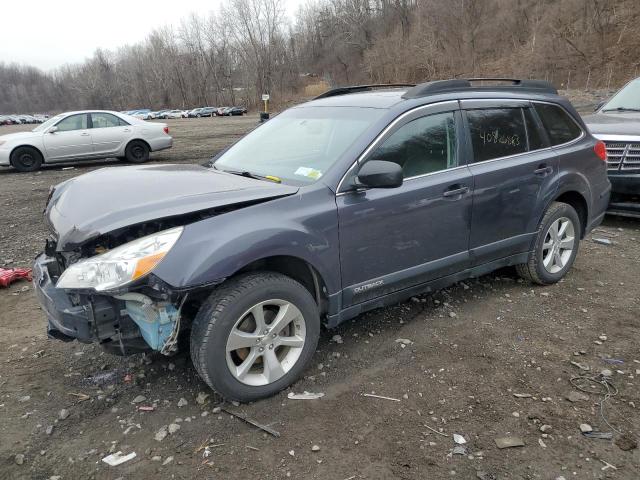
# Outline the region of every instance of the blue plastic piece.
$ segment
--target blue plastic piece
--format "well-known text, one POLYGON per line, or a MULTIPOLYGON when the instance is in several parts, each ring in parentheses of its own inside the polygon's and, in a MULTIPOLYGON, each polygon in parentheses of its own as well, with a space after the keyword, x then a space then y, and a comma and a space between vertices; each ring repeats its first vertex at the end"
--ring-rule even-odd
POLYGON ((126 301, 126 310, 128 314, 139 327, 142 336, 149 346, 155 350, 160 351, 163 347, 173 331, 178 317, 178 311, 173 305, 168 303, 162 304, 155 304, 148 306, 136 301, 126 301))

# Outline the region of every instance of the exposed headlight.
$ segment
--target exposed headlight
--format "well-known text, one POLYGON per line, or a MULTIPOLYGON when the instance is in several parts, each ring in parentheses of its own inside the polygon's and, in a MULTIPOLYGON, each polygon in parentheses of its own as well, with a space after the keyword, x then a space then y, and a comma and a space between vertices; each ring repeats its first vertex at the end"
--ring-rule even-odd
POLYGON ((139 279, 152 271, 169 251, 180 237, 184 227, 177 227, 138 239, 113 249, 105 253, 77 262, 64 271, 57 283, 57 288, 78 289, 90 288, 101 291, 117 288, 139 279))

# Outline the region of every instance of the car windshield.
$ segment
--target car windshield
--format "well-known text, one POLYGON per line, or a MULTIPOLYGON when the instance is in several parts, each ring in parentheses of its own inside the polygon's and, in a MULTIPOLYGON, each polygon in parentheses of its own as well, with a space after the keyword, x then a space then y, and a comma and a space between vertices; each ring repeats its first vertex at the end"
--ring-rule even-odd
POLYGON ((58 115, 51 118, 45 122, 39 125, 32 130, 34 132, 38 132, 43 131, 47 129, 56 123, 63 118, 64 118, 64 115, 58 115))
POLYGON ((640 111, 640 78, 629 83, 623 88, 608 102, 603 106, 602 111, 620 110, 621 111, 627 110, 632 111, 640 111))
POLYGON ((224 153, 215 161, 214 168, 263 176, 272 177, 298 185, 310 184, 319 179, 344 153, 364 131, 384 114, 385 110, 370 108, 342 107, 303 107, 288 110, 270 120, 246 136, 224 153))

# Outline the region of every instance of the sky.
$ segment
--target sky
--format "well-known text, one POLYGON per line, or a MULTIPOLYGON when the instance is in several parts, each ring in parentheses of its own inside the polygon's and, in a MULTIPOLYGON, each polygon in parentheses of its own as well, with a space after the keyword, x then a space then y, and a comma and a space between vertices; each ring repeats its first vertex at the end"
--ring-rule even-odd
MULTIPOLYGON (((98 2, 91 0, 1 0, 0 19, 2 38, 0 45, 0 62, 33 65, 46 71, 68 63, 78 63, 91 56, 97 48, 112 50, 127 44, 133 44, 143 40, 153 29, 170 24, 178 26, 181 20, 193 12, 204 15, 219 9, 224 0, 110 0, 98 2)), ((284 0, 288 16, 292 17, 304 0, 284 0)))

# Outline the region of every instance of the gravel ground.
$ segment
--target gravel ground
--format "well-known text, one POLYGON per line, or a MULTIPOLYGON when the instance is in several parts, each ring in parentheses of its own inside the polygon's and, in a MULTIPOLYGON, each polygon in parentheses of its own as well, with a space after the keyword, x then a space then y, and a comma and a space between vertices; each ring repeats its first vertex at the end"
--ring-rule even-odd
MULTIPOLYGON (((143 478, 182 479, 290 478, 347 479, 580 479, 601 478, 638 479, 640 450, 634 447, 640 434, 640 355, 638 344, 640 301, 640 223, 629 219, 607 218, 604 225, 582 242, 575 267, 562 283, 543 289, 518 280, 511 268, 400 304, 370 312, 331 331, 324 331, 311 368, 291 389, 266 400, 246 405, 222 404, 197 377, 186 352, 169 359, 158 355, 114 358, 95 346, 47 340, 44 317, 27 282, 18 282, 0 292, 0 478, 122 479, 143 478), (604 403, 604 419, 599 406, 601 384, 586 383, 584 395, 572 386, 571 379, 578 376, 596 377, 604 369, 611 370, 610 386, 618 392, 604 403), (100 461, 109 452, 136 453, 136 458, 113 468, 100 461), (596 431, 613 433, 613 440, 588 438, 580 433, 580 424, 588 424, 596 431), (227 413, 236 412, 278 431, 277 438, 227 413), (289 400, 288 392, 324 392, 320 400, 289 400), (499 449, 495 439, 516 436, 525 446, 499 449), (453 433, 464 436, 466 444, 454 453, 453 433), (593 237, 611 239, 612 245, 595 244, 593 237), (172 432, 159 441, 163 428, 172 432)), ((70 171, 56 165, 31 175, 0 169, 0 266, 27 266, 43 244, 46 233, 41 214, 50 185, 99 167, 119 165, 116 160, 77 164, 70 171)), ((176 142, 173 149, 153 155, 151 161, 200 163, 257 124, 256 116, 237 118, 169 121, 176 142)))

